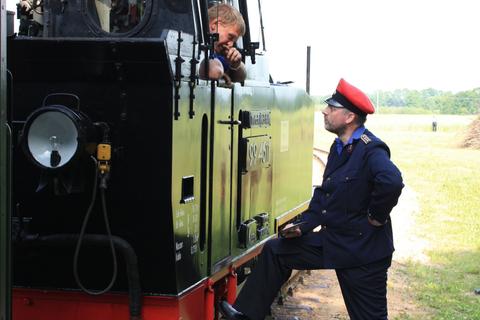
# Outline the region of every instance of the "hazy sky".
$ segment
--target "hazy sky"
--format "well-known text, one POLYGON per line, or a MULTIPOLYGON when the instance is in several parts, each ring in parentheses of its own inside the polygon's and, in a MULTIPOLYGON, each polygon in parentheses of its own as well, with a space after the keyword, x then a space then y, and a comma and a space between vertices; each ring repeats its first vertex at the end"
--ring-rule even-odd
POLYGON ((399 88, 421 89, 432 88, 454 91, 469 90, 480 86, 480 1, 472 0, 299 0, 292 1, 281 0, 262 0, 262 5, 268 53, 270 58, 270 70, 275 81, 294 80, 298 86, 305 86, 306 52, 307 45, 311 46, 312 53, 311 72, 311 94, 329 94, 334 90, 340 77, 369 92, 399 88))

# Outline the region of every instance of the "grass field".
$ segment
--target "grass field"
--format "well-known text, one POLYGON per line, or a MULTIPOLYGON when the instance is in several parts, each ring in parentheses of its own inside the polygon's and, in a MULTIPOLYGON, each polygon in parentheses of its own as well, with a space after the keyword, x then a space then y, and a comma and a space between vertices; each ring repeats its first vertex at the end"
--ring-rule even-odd
MULTIPOLYGON (((475 288, 480 288, 480 150, 464 149, 459 146, 474 116, 436 116, 438 131, 433 133, 431 129, 432 115, 375 115, 369 117, 366 126, 390 146, 393 160, 401 170, 406 184, 416 192, 420 203, 420 213, 415 224, 415 233, 430 244, 426 253, 430 260, 426 263, 410 262, 407 269, 408 279, 419 304, 431 313, 429 319, 453 320, 457 319, 480 320, 480 295, 474 295, 475 288)), ((334 136, 320 129, 315 138, 315 146, 328 150, 334 136)), ((323 128, 323 119, 320 114, 316 119, 319 128, 323 128)))

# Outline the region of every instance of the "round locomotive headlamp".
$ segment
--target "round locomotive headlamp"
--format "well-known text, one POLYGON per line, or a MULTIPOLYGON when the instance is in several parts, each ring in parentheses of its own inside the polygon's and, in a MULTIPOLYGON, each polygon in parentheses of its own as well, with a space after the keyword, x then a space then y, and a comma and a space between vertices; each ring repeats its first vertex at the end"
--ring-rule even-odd
POLYGON ((88 118, 79 111, 75 111, 62 105, 52 105, 50 106, 42 107, 33 112, 28 118, 24 127, 23 134, 25 150, 30 159, 37 165, 43 168, 50 169, 56 169, 64 167, 70 163, 81 154, 85 150, 84 145, 87 141, 91 124, 88 118))

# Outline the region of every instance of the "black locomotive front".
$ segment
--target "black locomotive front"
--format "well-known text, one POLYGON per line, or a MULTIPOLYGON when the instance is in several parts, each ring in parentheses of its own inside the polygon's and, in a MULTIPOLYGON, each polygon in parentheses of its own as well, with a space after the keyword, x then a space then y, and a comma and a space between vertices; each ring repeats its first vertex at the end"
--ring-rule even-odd
MULTIPOLYGON (((270 83, 265 52, 255 54, 249 33, 236 45, 246 54, 251 53, 255 59, 246 57, 248 79, 232 85, 198 79, 198 63, 210 51, 212 37, 205 30, 207 2, 203 1, 105 1, 101 0, 49 1, 30 11, 20 8, 23 17, 19 36, 9 38, 8 67, 11 72, 10 119, 14 137, 12 230, 14 283, 18 293, 14 305, 17 320, 33 315, 40 319, 70 317, 85 304, 77 302, 57 314, 23 304, 26 298, 37 300, 37 306, 53 307, 67 294, 82 289, 93 295, 129 293, 130 315, 156 319, 161 315, 158 299, 151 310, 146 297, 176 297, 171 318, 201 319, 210 317, 208 291, 211 285, 217 296, 224 295, 224 279, 253 259, 264 241, 275 234, 278 226, 303 211, 310 197, 313 130, 313 105, 303 90, 270 83), (54 298, 45 299, 44 292, 55 292, 54 298)), ((245 17, 258 8, 258 1, 239 1, 239 7, 245 17)), ((96 310, 90 318, 103 317, 96 310)), ((107 306, 113 303, 97 300, 107 306)))

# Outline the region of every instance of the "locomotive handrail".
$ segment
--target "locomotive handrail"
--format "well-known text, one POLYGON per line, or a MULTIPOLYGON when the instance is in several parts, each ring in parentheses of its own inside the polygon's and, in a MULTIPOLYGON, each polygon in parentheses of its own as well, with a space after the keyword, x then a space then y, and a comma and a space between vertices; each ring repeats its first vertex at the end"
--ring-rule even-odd
POLYGON ((219 120, 217 121, 219 124, 234 125, 241 125, 242 123, 241 121, 237 120, 219 120))

